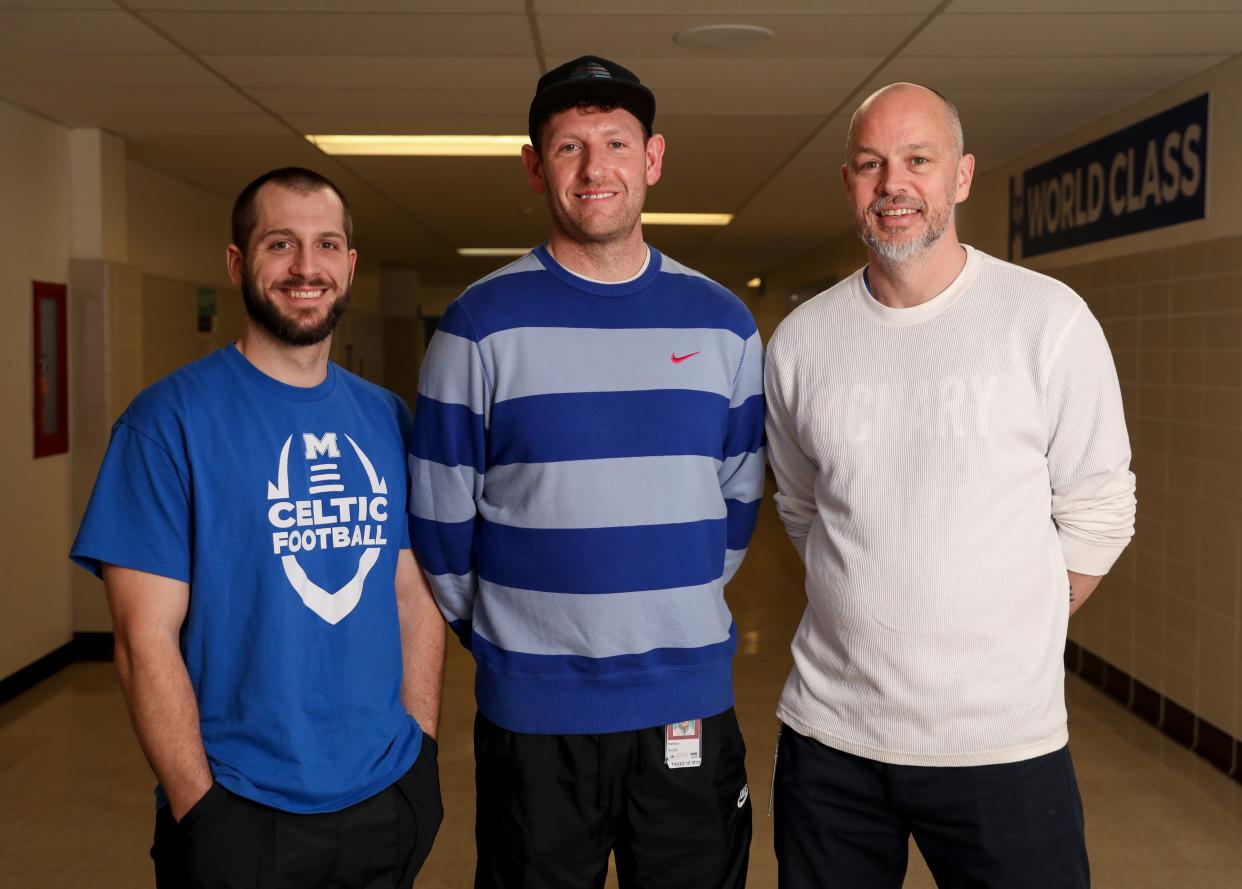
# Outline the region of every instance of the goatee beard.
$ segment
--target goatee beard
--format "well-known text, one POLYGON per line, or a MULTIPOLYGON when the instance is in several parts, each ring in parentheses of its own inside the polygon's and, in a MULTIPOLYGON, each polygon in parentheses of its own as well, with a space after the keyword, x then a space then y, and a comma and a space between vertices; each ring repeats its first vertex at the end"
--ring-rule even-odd
MULTIPOLYGON (((243 272, 241 287, 244 306, 249 316, 278 341, 293 346, 308 346, 318 344, 332 334, 348 305, 351 293, 348 289, 335 299, 325 316, 312 327, 305 327, 297 323, 296 317, 285 316, 277 306, 255 287, 248 269, 243 272)), ((322 286, 329 290, 327 282, 315 281, 311 282, 299 282, 297 286, 322 286)))
POLYGON ((928 215, 926 228, 921 237, 898 242, 888 240, 866 223, 870 214, 888 207, 917 209, 926 213, 926 203, 901 200, 895 201, 891 198, 881 198, 870 205, 864 215, 856 218, 856 230, 867 247, 875 254, 895 266, 904 265, 935 246, 947 231, 954 212, 954 206, 950 200, 947 212, 940 216, 928 215))

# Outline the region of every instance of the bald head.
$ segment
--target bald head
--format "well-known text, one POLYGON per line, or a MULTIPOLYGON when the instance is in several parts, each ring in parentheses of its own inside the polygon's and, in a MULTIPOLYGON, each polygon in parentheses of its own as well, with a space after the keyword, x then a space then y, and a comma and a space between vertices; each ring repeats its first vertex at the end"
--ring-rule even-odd
POLYGON ((938 91, 922 85, 904 82, 898 82, 880 88, 865 99, 851 118, 846 147, 847 157, 853 154, 856 147, 856 137, 865 120, 873 111, 890 110, 903 107, 934 109, 943 116, 950 143, 955 147, 958 158, 964 154, 964 136, 959 114, 954 104, 938 91))

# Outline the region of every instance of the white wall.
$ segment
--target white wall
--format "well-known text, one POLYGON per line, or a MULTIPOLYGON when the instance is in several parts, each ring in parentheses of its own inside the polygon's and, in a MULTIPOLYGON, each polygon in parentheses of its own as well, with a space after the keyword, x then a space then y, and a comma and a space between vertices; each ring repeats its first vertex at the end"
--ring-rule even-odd
POLYGON ((4 244, 4 260, 0 265, 0 292, 9 322, 0 326, 0 417, 0 490, 4 491, 5 517, 0 529, 0 562, 5 566, 0 591, 0 678, 18 670, 70 640, 73 629, 67 552, 76 523, 69 517, 69 462, 67 454, 33 460, 32 280, 67 282, 72 227, 69 130, 0 101, 0 195, 4 195, 0 219, 0 244, 4 244))
POLYGON ((229 287, 224 255, 230 242, 230 217, 232 202, 130 160, 126 174, 128 217, 128 262, 149 275, 206 286, 229 287))

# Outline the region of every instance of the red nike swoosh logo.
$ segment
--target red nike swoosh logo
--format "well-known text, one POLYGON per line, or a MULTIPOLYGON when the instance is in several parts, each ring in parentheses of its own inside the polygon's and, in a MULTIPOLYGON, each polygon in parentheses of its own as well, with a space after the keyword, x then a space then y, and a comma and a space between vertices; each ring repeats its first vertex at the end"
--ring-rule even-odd
POLYGON ((701 353, 697 351, 681 356, 677 356, 675 353, 671 354, 671 361, 674 363, 680 363, 701 353))

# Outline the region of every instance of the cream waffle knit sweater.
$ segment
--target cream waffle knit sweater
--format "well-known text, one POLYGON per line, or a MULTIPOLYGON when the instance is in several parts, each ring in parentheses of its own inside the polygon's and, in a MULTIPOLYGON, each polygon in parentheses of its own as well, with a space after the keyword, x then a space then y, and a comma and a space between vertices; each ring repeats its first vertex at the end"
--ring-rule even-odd
POLYGON ((807 607, 792 644, 794 666, 780 699, 778 717, 794 730, 852 754, 894 764, 956 766, 1016 762, 1058 749, 1067 742, 1062 660, 1068 615, 1067 568, 1089 575, 1106 574, 1132 536, 1135 505, 1129 447, 1116 372, 1101 327, 1075 292, 1054 280, 967 248, 967 262, 957 279, 939 296, 915 308, 890 309, 869 296, 862 270, 793 311, 772 337, 766 366, 769 456, 779 487, 777 509, 806 566, 807 607))

